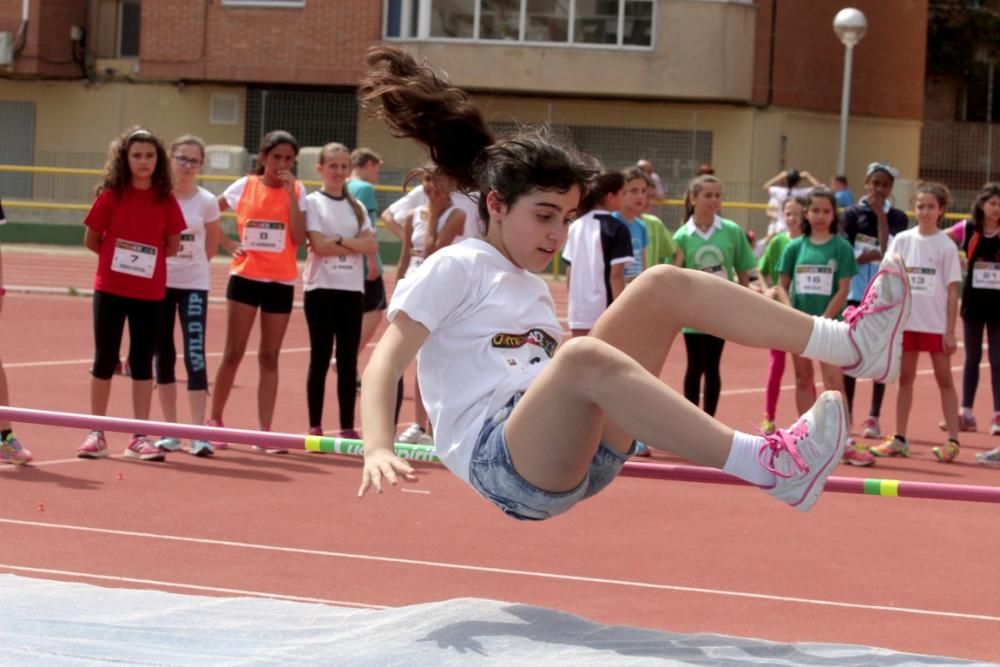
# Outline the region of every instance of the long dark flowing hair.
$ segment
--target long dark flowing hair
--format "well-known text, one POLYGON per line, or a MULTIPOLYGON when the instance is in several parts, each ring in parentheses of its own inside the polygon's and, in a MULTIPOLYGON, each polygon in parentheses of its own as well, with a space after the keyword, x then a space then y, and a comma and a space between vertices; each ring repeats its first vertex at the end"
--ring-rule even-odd
POLYGON ((399 47, 373 47, 367 54, 368 71, 360 82, 358 96, 363 108, 386 123, 394 136, 412 138, 426 147, 440 174, 452 180, 458 190, 479 193, 479 215, 488 228, 489 219, 485 194, 493 191, 503 204, 511 207, 520 197, 536 190, 566 192, 576 185, 584 193, 588 179, 597 172, 596 160, 555 139, 546 127, 522 128, 511 137, 496 139, 488 128, 482 114, 463 90, 454 86, 428 66, 417 62, 411 54, 399 47))

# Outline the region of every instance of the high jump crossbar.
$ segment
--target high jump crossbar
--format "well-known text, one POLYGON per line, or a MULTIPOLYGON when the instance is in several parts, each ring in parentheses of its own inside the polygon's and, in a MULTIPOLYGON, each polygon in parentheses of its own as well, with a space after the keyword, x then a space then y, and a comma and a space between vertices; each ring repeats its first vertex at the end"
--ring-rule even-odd
MULTIPOLYGON (((0 419, 41 425, 129 433, 142 433, 181 438, 223 441, 235 444, 254 445, 270 449, 292 449, 355 456, 362 455, 363 444, 361 440, 336 437, 302 435, 183 424, 0 406, 0 419)), ((941 500, 1000 503, 1000 487, 977 485, 950 484, 886 479, 869 479, 831 476, 825 481, 826 492, 941 500)), ((622 476, 663 480, 753 486, 720 470, 698 466, 632 461, 625 462, 621 472, 622 476)), ((440 463, 431 446, 402 443, 395 443, 396 454, 407 460, 440 463)))

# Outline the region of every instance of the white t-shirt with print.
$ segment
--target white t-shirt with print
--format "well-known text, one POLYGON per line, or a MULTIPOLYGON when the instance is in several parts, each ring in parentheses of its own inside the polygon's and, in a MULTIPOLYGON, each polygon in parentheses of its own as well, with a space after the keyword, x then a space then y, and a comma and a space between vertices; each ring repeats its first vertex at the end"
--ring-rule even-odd
POLYGON ((209 260, 206 251, 206 223, 220 220, 220 209, 215 195, 200 186, 193 196, 187 198, 177 197, 187 228, 180 235, 181 244, 176 256, 166 258, 168 288, 192 290, 209 290, 210 286, 209 260))
MULTIPOLYGON (((482 236, 479 223, 478 195, 471 195, 461 192, 453 192, 451 195, 452 203, 466 214, 464 230, 460 238, 456 238, 455 243, 465 238, 477 238, 482 236)), ((402 225, 402 219, 411 211, 420 206, 428 204, 428 200, 421 185, 412 189, 401 198, 390 205, 388 209, 396 222, 402 225)))
POLYGON ((550 360, 563 333, 556 315, 555 305, 546 283, 535 275, 514 265, 490 244, 478 239, 469 239, 435 252, 416 274, 398 281, 387 313, 391 322, 402 311, 431 332, 417 355, 418 377, 424 404, 433 425, 435 454, 457 475, 468 482, 471 452, 484 422, 506 404, 515 393, 526 389, 550 360))
POLYGON ((898 234, 891 240, 887 251, 900 254, 906 266, 911 289, 912 305, 910 316, 905 326, 906 331, 942 334, 947 332, 947 316, 948 284, 961 282, 962 278, 959 254, 956 245, 942 230, 928 236, 920 234, 919 229, 915 227, 898 234))
MULTIPOLYGON (((330 239, 339 235, 345 238, 356 238, 362 231, 372 231, 372 226, 366 212, 358 203, 357 210, 361 211, 364 222, 359 230, 358 215, 346 198, 335 198, 321 191, 316 191, 307 196, 306 232, 317 232, 330 239)), ((360 292, 364 291, 363 255, 357 254, 338 256, 318 256, 310 247, 303 272, 304 291, 309 291, 317 288, 360 292)))

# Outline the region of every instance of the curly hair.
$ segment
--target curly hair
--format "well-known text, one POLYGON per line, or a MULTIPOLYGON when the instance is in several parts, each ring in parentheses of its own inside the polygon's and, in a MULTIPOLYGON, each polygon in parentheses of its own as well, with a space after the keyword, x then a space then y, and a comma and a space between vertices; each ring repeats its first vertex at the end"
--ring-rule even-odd
POLYGON ((136 126, 129 129, 110 144, 107 160, 105 164, 103 180, 96 189, 97 196, 106 191, 113 191, 119 198, 133 178, 128 160, 129 149, 136 143, 146 143, 154 146, 156 153, 156 162, 151 179, 151 187, 158 199, 163 199, 170 195, 173 188, 166 151, 161 140, 148 129, 136 126))

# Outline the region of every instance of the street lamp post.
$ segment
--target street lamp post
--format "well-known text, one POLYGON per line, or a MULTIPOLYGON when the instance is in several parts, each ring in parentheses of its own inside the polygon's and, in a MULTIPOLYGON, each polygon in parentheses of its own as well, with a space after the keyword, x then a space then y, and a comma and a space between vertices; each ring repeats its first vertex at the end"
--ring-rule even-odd
POLYGON ((837 174, 843 174, 845 170, 847 130, 849 111, 851 75, 852 70, 853 48, 859 43, 866 33, 868 27, 866 18, 860 10, 853 8, 846 8, 839 11, 833 21, 834 32, 845 47, 845 53, 841 109, 840 124, 840 139, 837 169, 837 174))

